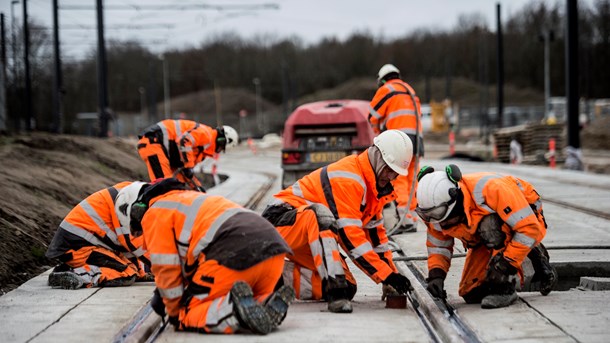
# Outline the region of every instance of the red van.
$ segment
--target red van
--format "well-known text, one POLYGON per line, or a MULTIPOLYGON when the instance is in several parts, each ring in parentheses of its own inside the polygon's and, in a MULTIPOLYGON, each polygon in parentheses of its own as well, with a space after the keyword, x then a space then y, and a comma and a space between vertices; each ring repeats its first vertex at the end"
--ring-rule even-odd
POLYGON ((373 142, 374 134, 368 122, 369 102, 361 100, 350 100, 346 99, 314 102, 299 106, 289 117, 285 124, 282 142, 282 166, 283 172, 282 187, 286 188, 310 172, 342 158, 350 154, 358 154, 370 146, 373 142))

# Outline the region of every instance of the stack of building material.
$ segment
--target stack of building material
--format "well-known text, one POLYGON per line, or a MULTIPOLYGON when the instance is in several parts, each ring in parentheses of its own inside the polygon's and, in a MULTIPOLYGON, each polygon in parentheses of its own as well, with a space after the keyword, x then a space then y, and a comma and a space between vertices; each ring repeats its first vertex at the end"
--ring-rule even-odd
POLYGON ((556 151, 555 156, 557 163, 562 163, 565 158, 562 154, 562 151, 565 146, 565 126, 563 123, 550 125, 544 124, 534 123, 499 129, 493 134, 497 155, 497 161, 505 163, 510 163, 510 142, 514 139, 521 144, 524 164, 532 164, 541 165, 548 164, 549 152, 549 143, 551 139, 555 139, 555 147, 556 151))

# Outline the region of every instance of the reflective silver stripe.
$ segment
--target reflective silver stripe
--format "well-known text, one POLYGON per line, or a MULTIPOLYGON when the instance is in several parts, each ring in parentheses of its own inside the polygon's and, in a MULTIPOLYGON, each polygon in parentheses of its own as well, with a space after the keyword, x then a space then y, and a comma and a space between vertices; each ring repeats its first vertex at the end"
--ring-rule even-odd
POLYGON ((528 248, 532 248, 536 242, 536 240, 524 234, 520 233, 517 233, 513 236, 512 241, 513 241, 521 243, 523 245, 527 246, 528 248))
POLYGON ((326 262, 328 276, 335 278, 345 274, 341 261, 334 260, 334 254, 332 253, 336 251, 339 255, 339 248, 336 240, 332 238, 322 237, 322 242, 324 249, 324 258, 326 262))
POLYGON ((224 222, 237 213, 250 212, 250 211, 240 207, 236 208, 231 208, 226 210, 219 216, 215 219, 206 232, 204 236, 197 243, 193 251, 193 256, 196 257, 211 243, 213 239, 217 232, 224 223, 224 222))
POLYGON ((537 200, 533 205, 534 205, 536 211, 540 211, 542 207, 542 205, 541 200, 537 200))
POLYGON ((383 218, 376 220, 372 220, 367 223, 367 224, 363 226, 363 228, 368 229, 374 229, 378 227, 380 225, 384 224, 384 219, 383 218))
POLYGON ((440 254, 450 259, 452 258, 452 252, 446 248, 437 248, 429 247, 427 248, 428 256, 435 254, 440 254))
POLYGON ((204 145, 203 144, 202 148, 204 151, 209 148, 210 144, 209 143, 204 145))
POLYGON ((301 276, 299 282, 300 282, 300 286, 299 299, 312 299, 313 295, 313 291, 312 282, 313 271, 302 267, 300 271, 301 276))
POLYGON ((491 213, 495 213, 495 211, 488 207, 485 203, 485 199, 483 194, 483 190, 486 184, 489 180, 501 178, 497 175, 486 175, 481 178, 476 184, 473 193, 473 195, 477 204, 478 205, 486 210, 491 213))
POLYGON ((153 253, 155 254, 151 254, 151 260, 152 264, 159 265, 181 265, 181 263, 180 258, 178 254, 167 254, 153 253))
POLYGON ((144 255, 146 252, 146 250, 141 247, 137 249, 133 251, 132 250, 132 254, 136 256, 136 257, 140 257, 144 255))
POLYGON ((514 179, 519 188, 523 193, 525 190, 523 186, 519 180, 515 178, 516 179, 514 179))
POLYGON ((115 229, 116 233, 120 235, 128 235, 130 234, 130 230, 127 228, 123 227, 119 227, 115 229))
POLYGON ((229 295, 225 295, 227 296, 217 298, 213 300, 212 301, 208 309, 206 316, 206 325, 210 325, 210 326, 218 324, 220 316, 219 317, 218 309, 219 305, 224 298, 229 298, 229 295))
POLYGON ((433 236, 429 234, 427 234, 427 240, 437 247, 448 247, 453 246, 454 242, 453 238, 446 240, 442 240, 438 239, 433 236))
POLYGON ((286 260, 284 264, 282 275, 282 278, 284 282, 284 284, 292 286, 294 285, 294 267, 295 267, 294 263, 286 260))
POLYGON ((133 253, 129 252, 123 252, 122 254, 127 258, 129 259, 135 257, 136 257, 133 253))
POLYGON ((169 143, 168 130, 164 123, 163 122, 159 122, 159 126, 162 132, 163 138, 163 144, 166 149, 167 152, 169 152, 169 143))
POLYGON ((391 92, 395 92, 396 90, 391 84, 387 83, 385 85, 390 91, 391 92))
POLYGON ((408 135, 416 135, 417 132, 416 129, 412 128, 404 128, 399 130, 401 131, 408 135))
MULTIPOLYGON (((324 252, 322 246, 318 240, 314 241, 315 242, 310 243, 310 249, 315 262, 316 257, 319 257, 322 261, 325 259, 324 252)), ((328 276, 327 272, 324 266, 326 264, 324 263, 323 263, 318 266, 317 267, 318 272, 322 278, 322 279, 326 279, 328 276)))
POLYGON ((371 106, 369 106, 369 112, 371 116, 377 119, 380 119, 381 117, 381 115, 371 106))
POLYGON ((300 187, 299 180, 292 185, 292 189, 293 195, 294 195, 301 198, 305 200, 308 205, 312 204, 312 202, 306 199, 305 198, 303 193, 300 187))
POLYGON ((209 296, 209 293, 201 293, 203 294, 198 294, 194 295, 194 297, 200 300, 202 300, 209 296))
POLYGON ((99 239, 92 233, 82 228, 76 226, 70 223, 65 220, 64 219, 59 226, 63 229, 91 243, 96 246, 100 246, 106 248, 110 250, 115 250, 110 247, 99 239))
POLYGON ((529 216, 534 215, 534 213, 531 208, 532 207, 526 206, 520 210, 513 213, 509 216, 506 222, 511 227, 515 227, 520 221, 529 216))
POLYGON ((179 152, 185 152, 183 153, 190 152, 193 150, 192 147, 189 146, 189 147, 180 146, 179 150, 181 151, 179 152))
POLYGON ((415 114, 416 114, 414 110, 402 109, 401 109, 390 113, 387 118, 387 120, 393 119, 397 117, 408 116, 415 116, 415 114))
POLYGON ((383 253, 387 251, 391 251, 390 246, 388 243, 384 243, 379 245, 373 248, 374 252, 379 253, 383 253))
POLYGON ((179 286, 172 288, 162 288, 158 287, 160 294, 163 298, 171 299, 175 299, 180 297, 183 295, 184 291, 183 285, 179 285, 179 286))
POLYGON ((358 219, 348 218, 341 218, 337 220, 337 223, 339 227, 344 228, 348 226, 356 226, 361 227, 362 225, 362 221, 358 219))
POLYGON ((182 134, 180 123, 180 121, 178 120, 174 120, 175 129, 176 133, 176 137, 180 137, 182 134))
POLYGON ((365 194, 367 192, 367 188, 361 176, 354 173, 342 171, 329 171, 328 174, 329 179, 338 178, 347 178, 352 179, 358 182, 363 189, 365 194))
POLYGON ((83 200, 79 204, 83 209, 88 216, 94 221, 96 225, 102 229, 106 234, 106 235, 112 242, 118 246, 120 246, 116 233, 111 229, 107 225, 94 208, 89 204, 87 200, 83 200))
POLYGON ((233 304, 228 295, 221 298, 215 299, 209 307, 206 317, 206 325, 211 332, 218 333, 224 333, 229 326, 235 331, 238 327, 238 321, 233 311, 233 304))
POLYGON ((433 227, 433 229, 437 231, 442 232, 442 229, 439 223, 431 223, 433 227))
POLYGON ((372 250, 373 250, 372 246, 370 242, 366 242, 353 249, 349 252, 351 257, 354 259, 356 259, 360 257, 366 253, 372 250))

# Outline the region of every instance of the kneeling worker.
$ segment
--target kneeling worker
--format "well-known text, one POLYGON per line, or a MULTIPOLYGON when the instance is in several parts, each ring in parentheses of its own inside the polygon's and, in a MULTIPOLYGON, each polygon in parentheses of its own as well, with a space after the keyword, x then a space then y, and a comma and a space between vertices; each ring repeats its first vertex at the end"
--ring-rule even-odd
POLYGON ((410 290, 409 280, 398 272, 394 264, 381 213, 384 205, 396 198, 391 182, 399 175, 406 175, 412 156, 412 142, 406 134, 397 130, 387 130, 374 139, 374 144, 359 155, 351 155, 307 175, 275 195, 275 201, 266 208, 262 215, 276 227, 293 251, 288 257, 291 262, 286 264, 283 282, 294 286, 299 299, 327 300, 329 311, 337 313, 352 313, 351 300, 356 292, 356 282, 341 255, 339 245, 347 252, 352 261, 374 281, 403 294, 410 290))
POLYGON ((547 227, 543 214, 540 196, 530 183, 515 177, 484 172, 462 175, 457 165, 448 165, 444 171, 435 171, 430 167, 423 167, 418 176, 420 182, 417 190, 418 206, 415 211, 428 225, 428 290, 434 297, 447 298, 443 283, 450 266, 455 237, 460 239, 468 250, 458 293, 468 303, 481 303, 482 308, 496 308, 509 306, 518 298, 516 292, 524 280, 522 264, 526 258, 530 259, 535 272, 532 281, 540 283, 540 293, 548 295, 557 281, 557 273, 550 264, 548 253, 541 242, 546 233, 547 227))
POLYGON ((152 274, 147 271, 151 265, 142 246, 142 239, 132 237, 127 229, 122 228, 114 210, 114 202, 120 189, 132 183, 123 182, 99 191, 89 196, 72 209, 60 224, 46 253, 46 257, 60 260, 61 264, 57 266, 49 276, 49 285, 56 288, 75 289, 83 287, 106 286, 129 286, 135 281, 152 281, 152 274))
POLYGON ((181 184, 175 179, 166 179, 154 184, 135 184, 122 190, 117 197, 115 208, 121 223, 130 229, 134 236, 144 235, 147 248, 151 255, 152 269, 157 287, 152 303, 153 309, 163 317, 167 314, 170 322, 177 330, 231 334, 242 327, 260 334, 266 334, 278 326, 286 315, 289 304, 294 300, 294 290, 290 286, 281 287, 274 293, 274 288, 283 271, 284 256, 291 251, 274 227, 258 215, 222 197, 181 189, 181 184))

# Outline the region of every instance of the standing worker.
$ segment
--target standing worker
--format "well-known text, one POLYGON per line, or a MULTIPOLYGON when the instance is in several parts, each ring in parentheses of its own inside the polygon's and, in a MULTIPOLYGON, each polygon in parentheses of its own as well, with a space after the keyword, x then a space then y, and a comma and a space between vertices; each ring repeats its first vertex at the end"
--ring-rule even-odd
POLYGON ((420 172, 417 193, 419 203, 416 211, 428 225, 428 291, 437 298, 445 298, 444 281, 450 266, 455 237, 460 239, 468 250, 459 287, 459 294, 468 303, 481 303, 482 308, 496 308, 510 306, 517 298, 516 290, 520 288, 524 278, 522 264, 527 257, 531 262, 535 272, 532 282, 539 282, 541 295, 548 295, 558 280, 556 270, 550 265, 548 252, 541 242, 547 230, 540 197, 531 184, 516 177, 484 172, 462 175, 457 165, 448 165, 444 171, 435 171, 430 167, 423 167, 420 172))
POLYGON ((234 147, 238 145, 238 134, 231 126, 224 126, 214 129, 206 125, 189 120, 178 120, 166 119, 145 129, 139 136, 137 147, 140 156, 147 166, 149 175, 151 181, 161 178, 176 177, 180 180, 191 184, 193 188, 202 189, 200 183, 194 176, 193 168, 196 164, 213 155, 234 147))
POLYGON ((122 182, 92 194, 82 201, 70 211, 61 223, 52 240, 46 253, 46 257, 59 260, 61 264, 57 266, 49 276, 48 284, 53 287, 68 289, 77 289, 83 287, 106 286, 129 286, 135 281, 152 281, 152 275, 145 271, 151 266, 142 246, 142 239, 132 237, 128 230, 121 227, 114 208, 114 202, 119 191, 132 182, 122 182))
POLYGON ((390 182, 400 175, 406 175, 412 156, 412 143, 407 135, 397 130, 388 130, 375 138, 373 145, 359 155, 351 155, 307 175, 275 195, 275 201, 266 208, 262 215, 274 225, 292 249, 285 267, 283 282, 294 287, 299 299, 327 299, 329 311, 337 313, 352 313, 351 300, 356 292, 356 282, 340 253, 338 244, 347 252, 352 261, 376 283, 383 283, 384 291, 396 291, 403 294, 410 290, 409 280, 400 274, 394 265, 381 213, 384 205, 396 198, 390 182))
POLYGON ((283 271, 284 257, 291 250, 271 224, 256 214, 222 197, 181 189, 181 184, 175 179, 166 179, 150 185, 135 184, 131 187, 126 187, 118 194, 115 208, 120 221, 135 237, 143 234, 150 255, 157 288, 151 304, 154 310, 164 318, 167 313, 170 323, 178 330, 230 334, 241 328, 248 329, 256 333, 265 334, 277 327, 283 320, 294 297, 294 291, 290 286, 281 287, 274 293, 274 288, 283 271))
POLYGON ((413 144, 414 158, 409 165, 409 175, 399 175, 393 183, 397 198, 395 202, 398 215, 398 222, 394 228, 389 228, 390 234, 416 231, 418 217, 414 214, 417 203, 415 192, 417 185, 416 175, 418 171, 418 157, 422 157, 424 153, 420 101, 412 87, 400 79, 400 70, 391 64, 385 64, 380 69, 377 76, 378 88, 370 104, 369 122, 376 134, 392 129, 399 130, 408 135, 413 144))

